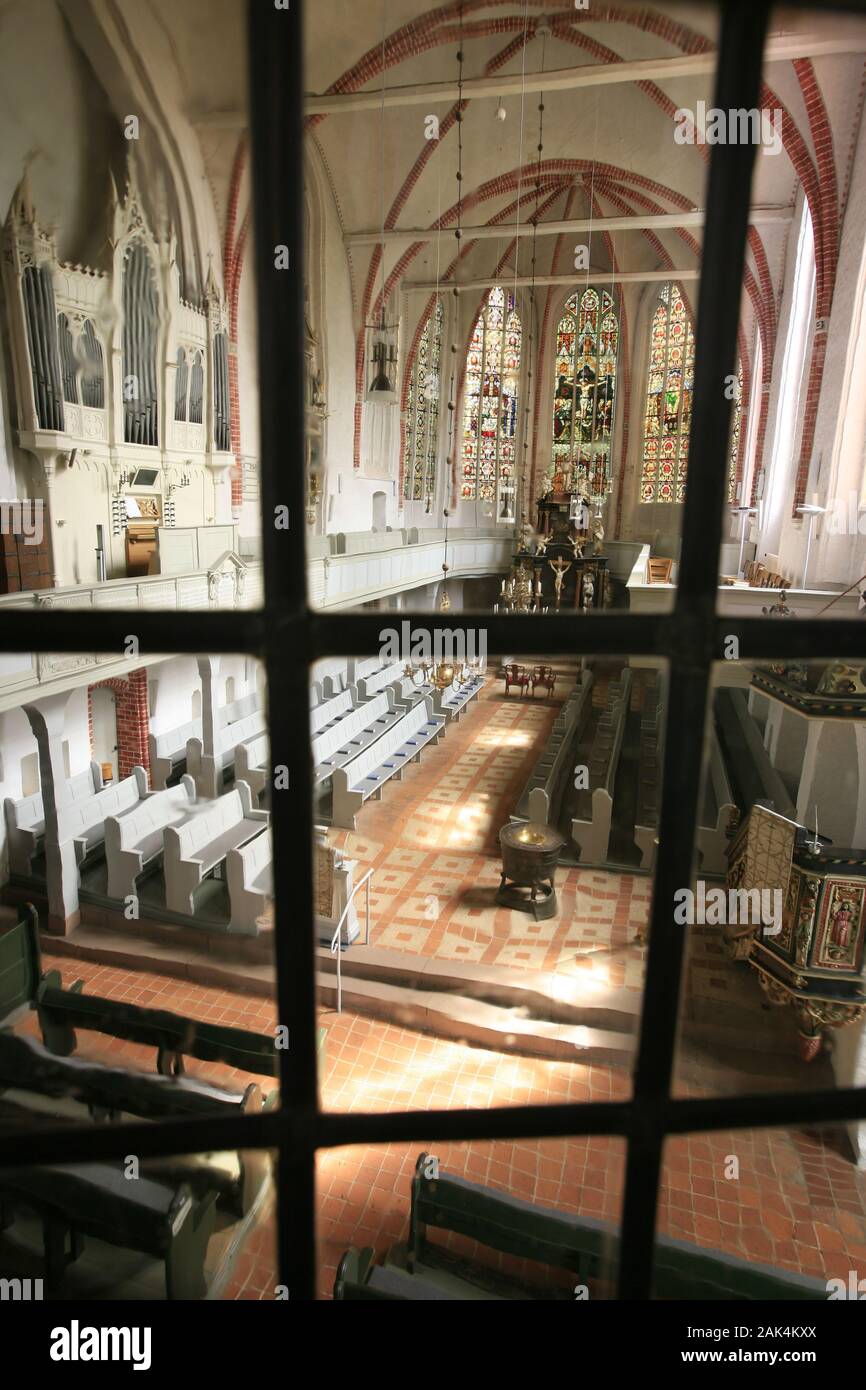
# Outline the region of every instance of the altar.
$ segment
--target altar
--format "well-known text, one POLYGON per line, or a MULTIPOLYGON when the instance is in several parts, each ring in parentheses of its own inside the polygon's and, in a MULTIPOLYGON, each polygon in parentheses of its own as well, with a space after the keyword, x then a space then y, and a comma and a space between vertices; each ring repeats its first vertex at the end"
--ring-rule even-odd
POLYGON ((588 508, 575 518, 570 494, 551 494, 538 502, 540 539, 533 539, 531 527, 524 527, 519 548, 515 556, 510 576, 501 582, 500 605, 510 611, 565 611, 577 609, 586 612, 608 606, 610 601, 610 581, 607 555, 604 551, 604 528, 599 517, 591 518, 588 508), (587 533, 592 522, 592 535, 587 533))

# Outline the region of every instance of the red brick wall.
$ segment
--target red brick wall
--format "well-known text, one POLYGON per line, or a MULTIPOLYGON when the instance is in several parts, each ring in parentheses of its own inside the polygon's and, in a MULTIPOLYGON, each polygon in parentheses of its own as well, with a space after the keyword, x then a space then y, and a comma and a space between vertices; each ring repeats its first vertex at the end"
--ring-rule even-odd
POLYGON ((133 672, 127 678, 110 678, 88 687, 88 715, 91 752, 94 752, 93 718, 93 690, 100 688, 110 688, 115 692, 118 754, 118 773, 119 779, 129 776, 135 766, 143 766, 150 776, 148 741, 149 723, 147 672, 142 668, 133 672))

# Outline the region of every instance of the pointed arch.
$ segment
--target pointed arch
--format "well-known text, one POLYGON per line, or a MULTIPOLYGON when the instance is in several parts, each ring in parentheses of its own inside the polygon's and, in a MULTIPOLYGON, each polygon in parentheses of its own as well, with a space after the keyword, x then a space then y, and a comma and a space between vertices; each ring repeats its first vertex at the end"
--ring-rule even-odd
POLYGON ((403 494, 405 500, 416 501, 434 497, 437 471, 442 345, 444 318, 444 308, 441 296, 437 296, 433 307, 425 322, 410 370, 406 406, 407 413, 404 445, 403 494))
POLYGON ((464 382, 464 406, 460 474, 460 497, 465 500, 496 500, 513 498, 516 455, 517 408, 522 339, 522 328, 513 293, 498 285, 490 290, 475 324, 467 355, 464 382))
POLYGON ((651 322, 640 495, 641 503, 683 503, 685 493, 694 368, 694 334, 691 318, 678 285, 672 282, 662 286, 651 322))
POLYGON ((609 291, 588 286, 568 298, 556 328, 554 370, 553 433, 550 480, 553 492, 569 492, 582 485, 598 496, 609 489, 619 333, 619 320, 616 302, 609 291))

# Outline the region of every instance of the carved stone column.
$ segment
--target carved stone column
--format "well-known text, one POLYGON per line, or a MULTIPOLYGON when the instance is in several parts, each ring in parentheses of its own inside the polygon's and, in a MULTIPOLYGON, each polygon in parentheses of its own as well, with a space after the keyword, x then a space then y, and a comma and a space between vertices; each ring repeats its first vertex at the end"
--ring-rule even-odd
POLYGON ((202 740, 203 754, 213 757, 218 729, 218 698, 217 683, 220 665, 220 657, 199 657, 197 661, 202 687, 202 740))

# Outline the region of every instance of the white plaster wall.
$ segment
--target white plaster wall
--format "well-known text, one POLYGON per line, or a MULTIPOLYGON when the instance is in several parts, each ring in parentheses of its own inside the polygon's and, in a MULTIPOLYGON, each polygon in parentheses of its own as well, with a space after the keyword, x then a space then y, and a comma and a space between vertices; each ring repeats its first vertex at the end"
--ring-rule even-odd
POLYGON ((193 692, 202 688, 195 657, 176 657, 148 670, 148 682, 150 694, 150 731, 155 734, 171 730, 189 722, 193 717, 192 700, 193 692))
MULTIPOLYGON (((37 745, 26 716, 22 710, 16 709, 0 714, 0 801, 5 802, 6 797, 18 801, 24 794, 22 783, 22 759, 37 752, 37 745)), ((9 874, 5 811, 0 826, 0 881, 5 882, 9 874)))
MULTIPOLYGON (((0 806, 9 798, 16 801, 25 794, 22 783, 22 761, 37 753, 37 744, 24 710, 19 708, 0 713, 0 806)), ((83 685, 71 693, 65 711, 64 742, 68 742, 70 775, 74 776, 88 768, 91 760, 89 734, 87 686, 83 685)), ((5 882, 9 874, 5 809, 0 824, 0 883, 5 882)))
MULTIPOLYGON (((155 734, 167 731, 189 722, 193 717, 193 693, 202 689, 196 658, 192 657, 175 657, 148 669, 148 683, 150 695, 150 730, 155 734)), ((234 701, 256 691, 258 682, 259 662, 241 655, 226 655, 221 657, 216 680, 216 708, 222 708, 226 703, 226 684, 230 677, 234 680, 234 701)))

